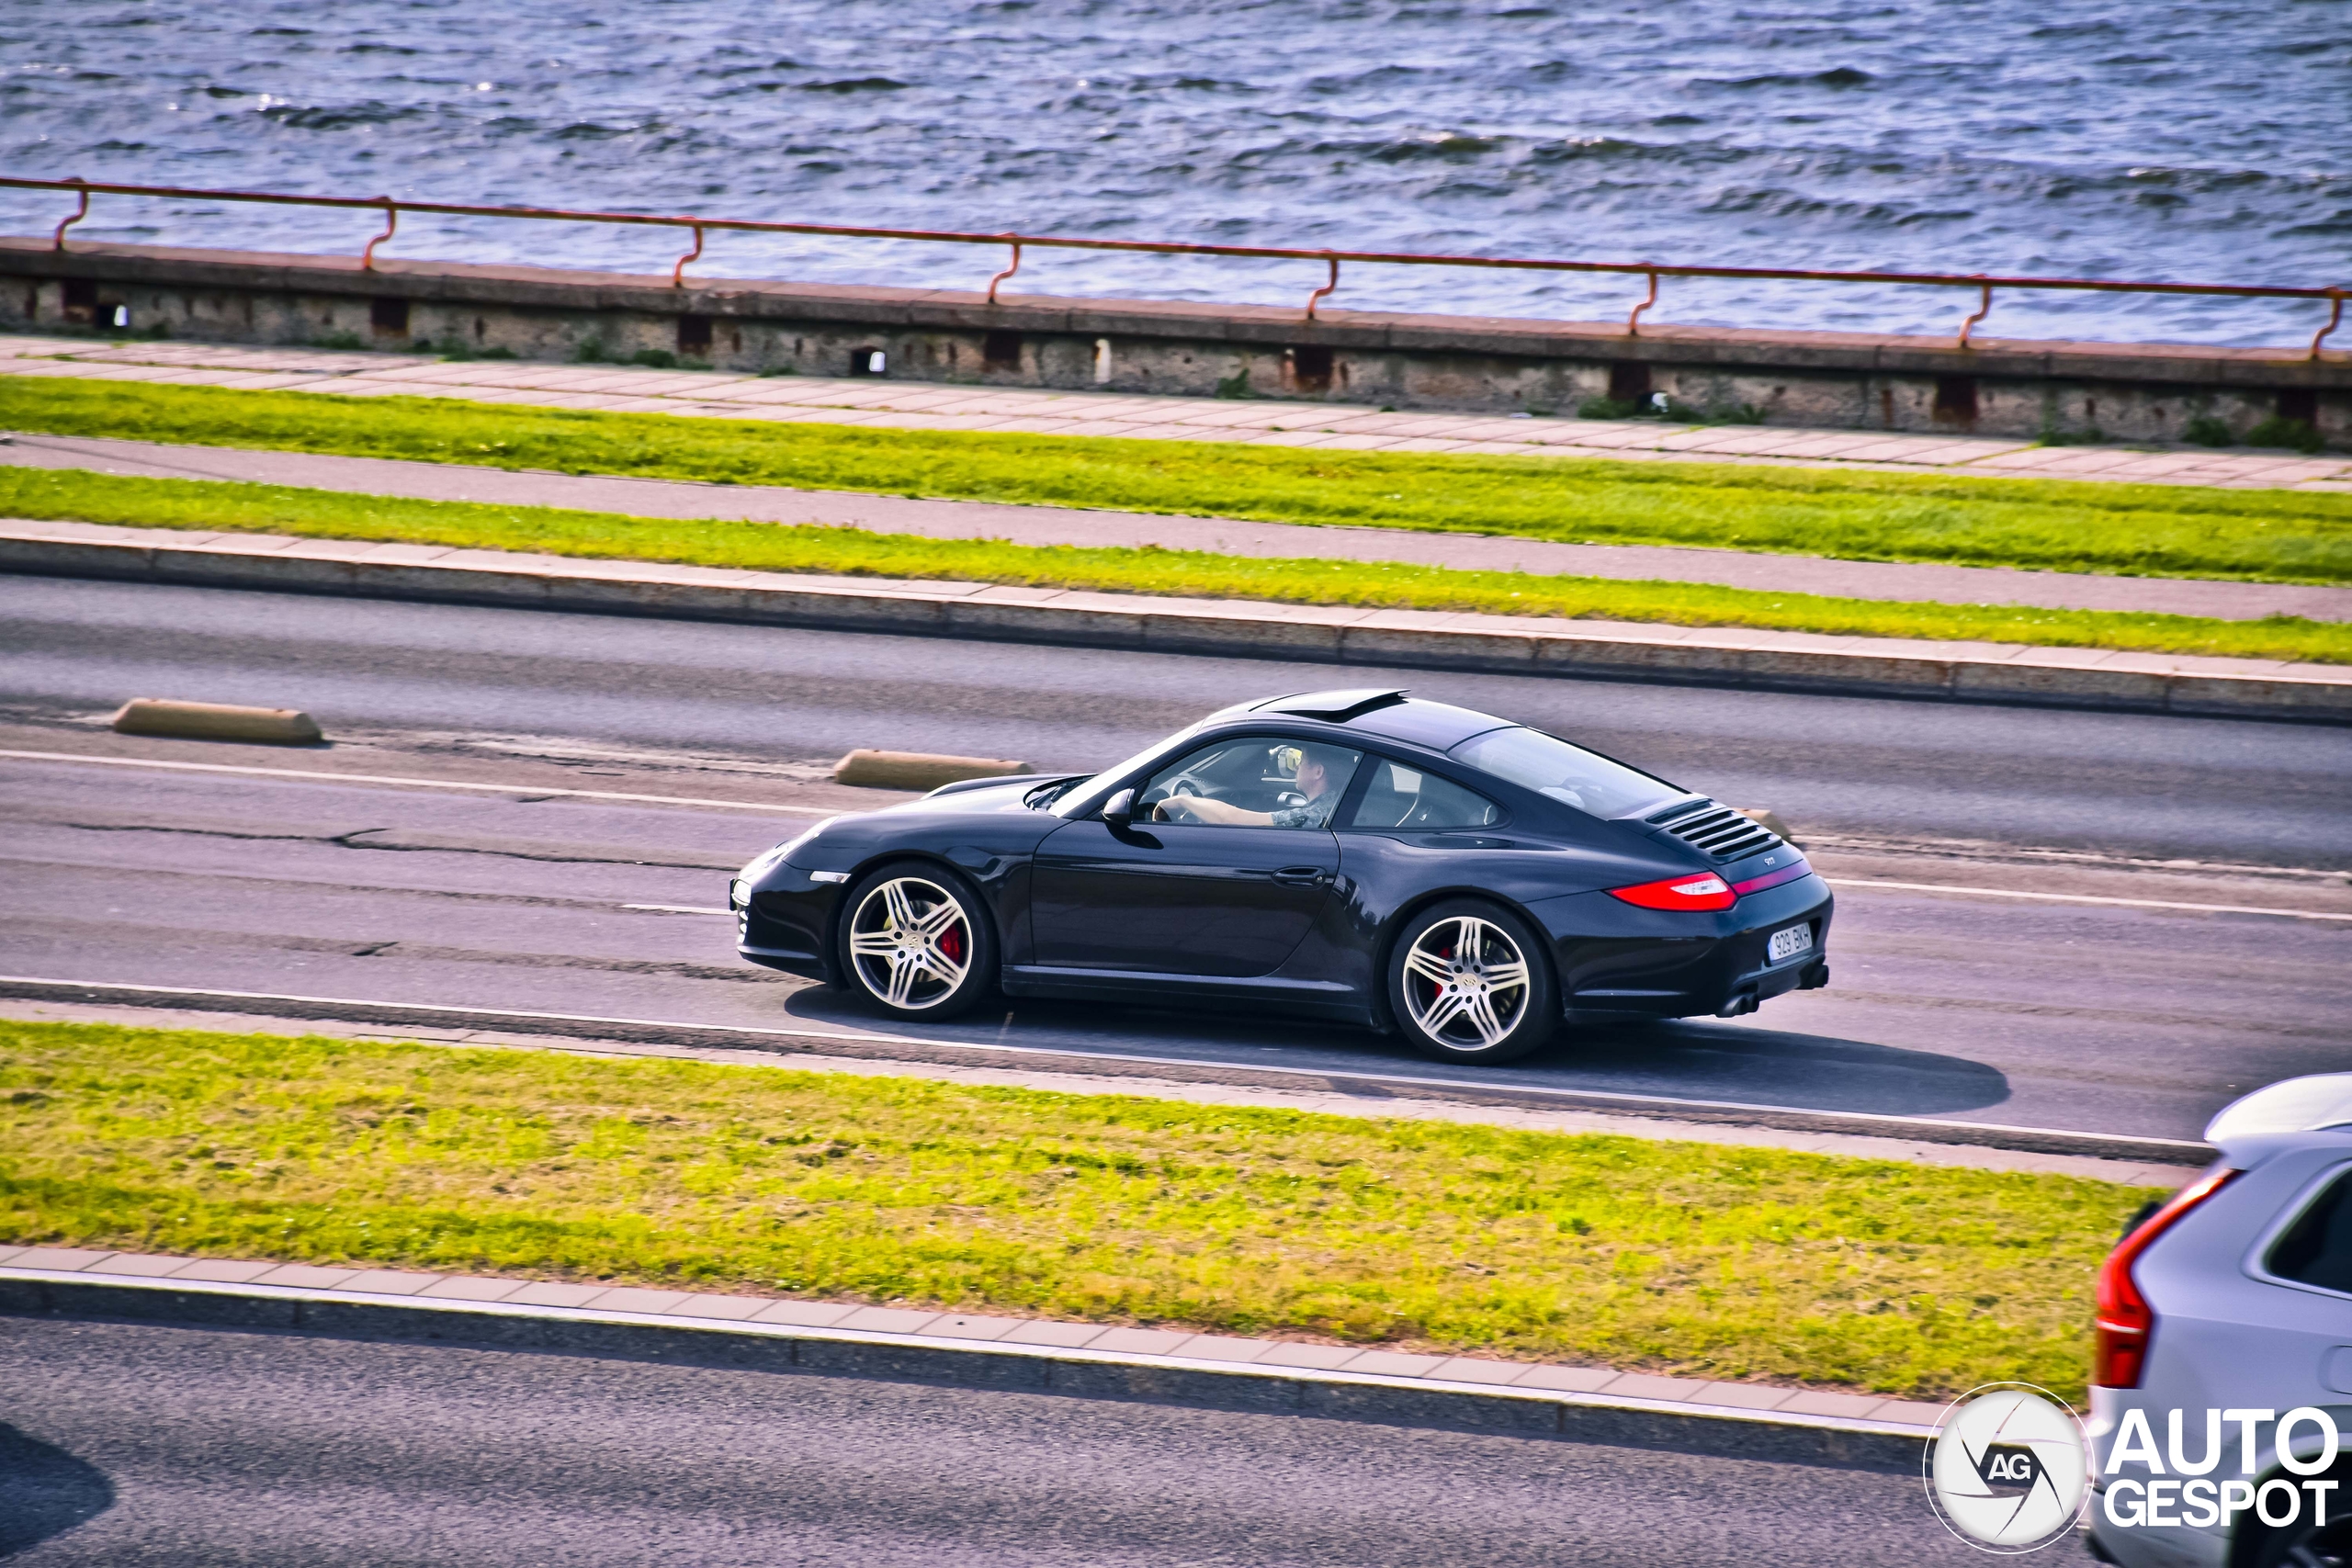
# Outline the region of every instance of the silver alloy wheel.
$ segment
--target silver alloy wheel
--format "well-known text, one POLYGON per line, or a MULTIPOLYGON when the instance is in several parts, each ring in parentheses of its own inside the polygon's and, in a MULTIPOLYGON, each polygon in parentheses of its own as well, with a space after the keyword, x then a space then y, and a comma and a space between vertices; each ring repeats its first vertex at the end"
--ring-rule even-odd
POLYGON ((894 1008, 915 1011, 935 1007, 958 992, 969 972, 975 944, 961 905, 944 887, 919 877, 906 876, 886 881, 869 891, 852 916, 848 950, 860 981, 874 996, 894 1008))
POLYGON ((1435 921, 1415 940, 1404 961, 1403 996, 1416 1025, 1433 1041, 1458 1049, 1483 1049, 1496 1046, 1515 1030, 1529 1001, 1530 967, 1516 943, 1499 925, 1473 916, 1459 916, 1435 921))

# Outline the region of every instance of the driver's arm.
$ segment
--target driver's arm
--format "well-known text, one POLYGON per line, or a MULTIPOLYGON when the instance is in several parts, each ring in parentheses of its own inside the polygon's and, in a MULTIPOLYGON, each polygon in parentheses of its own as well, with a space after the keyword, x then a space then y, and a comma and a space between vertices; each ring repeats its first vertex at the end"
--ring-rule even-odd
POLYGON ((1162 820, 1232 825, 1270 825, 1271 814, 1250 810, 1227 802, 1198 795, 1170 795, 1157 803, 1154 813, 1162 820))

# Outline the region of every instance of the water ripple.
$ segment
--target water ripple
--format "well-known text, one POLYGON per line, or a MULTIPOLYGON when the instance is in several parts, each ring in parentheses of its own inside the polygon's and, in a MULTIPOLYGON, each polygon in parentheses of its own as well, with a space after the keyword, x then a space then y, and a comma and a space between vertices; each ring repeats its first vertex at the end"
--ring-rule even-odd
MULTIPOLYGON (((2343 107, 2352 100, 2352 5, 2096 0, 1947 0, 1934 7, 1838 0, 1800 10, 1732 0, 1642 6, 1610 0, 946 0, 919 8, 871 0, 684 0, 631 7, 529 0, 492 7, 439 0, 253 0, 231 8, 142 0, 16 0, 0 17, 0 118, 12 173, 904 226, 1776 265, 2093 274, 2289 283, 2352 282, 2352 183, 2343 107)), ((2005 295, 1987 332, 2242 343, 2307 339, 2312 307, 2005 295)), ((1974 303, 1954 292, 1669 282, 1653 320, 1945 332, 1974 303)), ((1577 317, 1621 317, 1635 280, 1355 266, 1332 306, 1577 317)), ((1031 252, 1019 282, 1035 291, 1301 303, 1320 267, 1031 252)), ((861 242, 714 235, 704 264, 712 274, 974 288, 1001 263, 995 254, 861 242)), ((99 200, 86 236, 348 253, 374 231, 365 216, 99 200)), ((655 270, 682 247, 659 232, 404 219, 396 254, 655 270)), ((62 216, 56 197, 0 192, 0 224, 35 233, 62 216)))

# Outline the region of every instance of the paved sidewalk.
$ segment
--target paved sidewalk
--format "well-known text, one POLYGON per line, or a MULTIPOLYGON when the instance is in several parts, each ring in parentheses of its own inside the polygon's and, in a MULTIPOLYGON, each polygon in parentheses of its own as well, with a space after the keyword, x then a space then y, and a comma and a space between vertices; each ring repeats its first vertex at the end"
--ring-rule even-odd
POLYGON ((0 373, 370 395, 444 396, 488 402, 914 429, 1009 432, 1250 444, 1330 449, 1607 457, 1631 460, 1695 460, 1917 471, 1928 468, 1977 474, 2352 492, 2352 456, 2218 451, 2207 448, 2041 447, 2021 441, 1894 433, 1377 412, 1358 405, 1122 395, 854 378, 763 378, 727 373, 515 361, 447 362, 411 355, 162 342, 108 344, 84 338, 0 335, 0 373))
POLYGON ((20 434, 0 447, 0 465, 82 468, 115 474, 259 482, 349 492, 516 505, 547 505, 664 518, 724 518, 789 525, 823 524, 937 538, 1007 540, 1018 544, 1211 550, 1238 557, 1398 561, 1463 570, 1703 582, 1755 590, 1902 601, 2146 612, 2245 620, 2278 615, 2352 621, 2352 589, 1846 560, 1716 549, 1568 544, 1510 536, 1370 527, 1306 525, 485 468, 465 465, 20 434))

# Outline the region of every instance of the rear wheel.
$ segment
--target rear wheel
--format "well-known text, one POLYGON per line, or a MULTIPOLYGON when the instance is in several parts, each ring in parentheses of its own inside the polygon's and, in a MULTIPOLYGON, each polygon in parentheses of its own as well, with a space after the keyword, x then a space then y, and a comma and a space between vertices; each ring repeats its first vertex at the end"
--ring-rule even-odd
POLYGON ((1539 940, 1521 919, 1497 905, 1464 898, 1440 903, 1413 916, 1400 934, 1388 965, 1388 1002, 1400 1031, 1421 1053, 1444 1062, 1494 1064, 1518 1059, 1548 1042, 1557 1023, 1556 991, 1539 940))
POLYGON ((893 1017, 910 1020, 945 1019, 966 1010, 989 990, 997 974, 993 926, 986 905, 959 876, 929 863, 901 862, 877 868, 851 889, 838 939, 840 964, 854 994, 893 1017))

